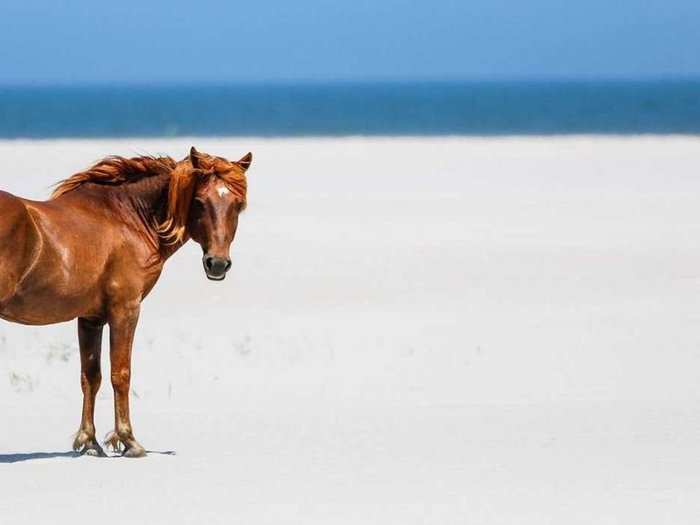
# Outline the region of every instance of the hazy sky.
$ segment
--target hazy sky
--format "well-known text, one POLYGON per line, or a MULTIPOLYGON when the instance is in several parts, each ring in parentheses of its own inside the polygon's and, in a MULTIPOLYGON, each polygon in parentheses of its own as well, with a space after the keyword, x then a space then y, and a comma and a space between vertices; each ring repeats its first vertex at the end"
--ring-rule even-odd
POLYGON ((451 79, 573 77, 647 77, 700 75, 700 0, 444 0, 422 1, 394 0, 250 0, 243 2, 228 0, 117 0, 103 3, 92 0, 0 0, 0 83, 92 83, 215 82, 284 80, 451 79))

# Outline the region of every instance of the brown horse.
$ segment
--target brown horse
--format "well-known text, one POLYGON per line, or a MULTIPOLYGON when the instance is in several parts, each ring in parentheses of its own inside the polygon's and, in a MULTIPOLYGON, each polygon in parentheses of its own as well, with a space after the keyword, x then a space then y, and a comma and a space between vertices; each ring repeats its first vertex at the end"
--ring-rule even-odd
POLYGON ((142 301, 157 282, 166 260, 191 237, 202 246, 204 269, 209 280, 223 280, 231 265, 229 251, 237 226, 239 213, 245 208, 247 187, 245 174, 252 161, 250 152, 237 162, 201 153, 192 148, 189 156, 178 163, 168 157, 109 157, 60 183, 47 202, 28 201, 0 191, 0 318, 24 324, 41 325, 77 319, 81 362, 81 383, 83 394, 82 421, 72 447, 82 453, 103 456, 104 452, 96 440, 94 422, 94 401, 101 382, 100 358, 103 327, 107 322, 110 327, 111 381, 114 389, 115 427, 104 442, 130 457, 144 456, 146 451, 134 438, 129 413, 129 398, 132 344, 142 301))

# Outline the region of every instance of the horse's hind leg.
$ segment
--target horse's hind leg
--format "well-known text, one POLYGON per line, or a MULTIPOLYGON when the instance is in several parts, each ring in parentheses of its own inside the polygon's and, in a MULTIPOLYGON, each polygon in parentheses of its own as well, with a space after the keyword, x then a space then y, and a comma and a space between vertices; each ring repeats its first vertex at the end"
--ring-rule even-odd
POLYGON ((81 425, 73 444, 73 449, 83 454, 98 456, 105 456, 104 452, 98 443, 95 434, 94 417, 95 399, 101 383, 101 368, 100 364, 102 335, 104 323, 82 318, 78 318, 78 327, 81 361, 81 384, 83 395, 83 401, 81 425))

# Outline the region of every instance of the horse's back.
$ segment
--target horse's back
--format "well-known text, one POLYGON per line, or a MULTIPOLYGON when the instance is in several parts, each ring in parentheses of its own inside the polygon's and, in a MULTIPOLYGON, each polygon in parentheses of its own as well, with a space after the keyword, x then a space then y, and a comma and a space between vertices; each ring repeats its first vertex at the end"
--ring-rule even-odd
POLYGON ((5 221, 4 220, 8 217, 26 212, 26 208, 22 199, 13 195, 10 193, 0 190, 0 225, 1 227, 5 221))

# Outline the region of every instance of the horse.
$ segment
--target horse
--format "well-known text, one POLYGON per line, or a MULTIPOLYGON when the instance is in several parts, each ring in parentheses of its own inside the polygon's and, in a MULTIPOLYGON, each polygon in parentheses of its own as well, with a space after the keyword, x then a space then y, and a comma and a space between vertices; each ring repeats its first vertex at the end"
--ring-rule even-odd
POLYGON ((203 251, 202 263, 206 277, 215 281, 222 281, 231 267, 230 248, 237 230, 239 214, 246 208, 247 182, 246 173, 252 162, 251 152, 236 162, 197 151, 193 146, 188 156, 177 162, 169 157, 108 157, 57 184, 48 201, 31 201, 0 191, 0 319, 28 325, 45 325, 77 319, 83 399, 81 422, 72 447, 81 454, 105 457, 105 452, 96 439, 94 421, 95 399, 102 379, 100 363, 103 327, 108 324, 110 328, 111 381, 114 393, 115 428, 105 437, 104 444, 127 457, 143 457, 147 450, 135 439, 129 413, 132 344, 142 301, 154 287, 168 258, 190 239, 198 243, 203 251))

